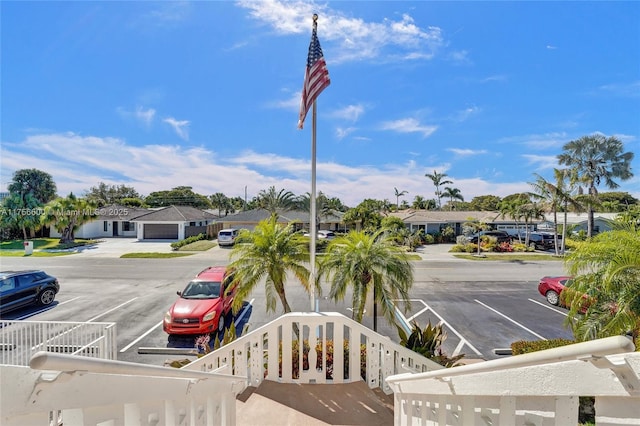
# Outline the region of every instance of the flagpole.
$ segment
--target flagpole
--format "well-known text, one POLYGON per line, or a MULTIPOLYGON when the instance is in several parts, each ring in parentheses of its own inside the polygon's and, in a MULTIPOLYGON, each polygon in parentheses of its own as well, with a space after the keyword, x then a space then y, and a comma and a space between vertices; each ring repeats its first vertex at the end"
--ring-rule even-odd
MULTIPOLYGON (((319 313, 319 301, 317 300, 316 287, 316 241, 317 237, 316 210, 316 101, 314 101, 312 108, 312 131, 311 154, 311 185, 310 208, 310 234, 311 238, 310 245, 310 282, 312 286, 311 291, 311 310, 319 313)), ((317 15, 314 15, 314 26, 316 23, 317 15)))

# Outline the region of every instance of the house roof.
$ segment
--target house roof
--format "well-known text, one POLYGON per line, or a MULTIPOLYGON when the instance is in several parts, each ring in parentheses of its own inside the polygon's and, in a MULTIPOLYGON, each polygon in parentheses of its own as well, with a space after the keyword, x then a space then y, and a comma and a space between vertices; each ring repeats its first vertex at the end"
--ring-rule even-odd
POLYGON ((508 214, 503 218, 501 212, 491 211, 447 211, 417 210, 409 209, 396 212, 389 213, 389 216, 393 216, 401 218, 406 223, 461 223, 475 220, 487 223, 513 223, 514 219, 508 214))
MULTIPOLYGON (((254 209, 232 214, 219 218, 219 221, 227 223, 257 223, 263 220, 268 219, 271 215, 271 211, 264 209, 254 209)), ((280 223, 288 223, 296 221, 303 223, 308 223, 310 220, 310 214, 308 211, 298 210, 289 210, 277 209, 278 219, 276 220, 280 223)), ((342 218, 342 213, 338 212, 334 212, 327 215, 319 215, 321 223, 340 223, 342 218)))
POLYGON ((217 218, 217 216, 200 209, 189 206, 178 206, 172 205, 152 211, 147 211, 147 213, 137 217, 132 221, 139 222, 185 222, 203 220, 212 220, 217 218))
POLYGON ((97 220, 113 220, 115 219, 125 221, 131 221, 136 218, 149 212, 149 209, 137 207, 133 207, 116 204, 112 204, 106 206, 100 207, 95 210, 97 215, 97 220))

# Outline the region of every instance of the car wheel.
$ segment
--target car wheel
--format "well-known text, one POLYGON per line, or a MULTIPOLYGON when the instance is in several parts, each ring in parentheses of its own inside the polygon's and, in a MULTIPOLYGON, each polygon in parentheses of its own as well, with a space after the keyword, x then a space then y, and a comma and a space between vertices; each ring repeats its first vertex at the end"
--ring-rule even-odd
POLYGON ((225 325, 225 315, 223 314, 221 314, 218 321, 218 326, 217 328, 219 333, 221 333, 224 331, 225 325))
POLYGON ((49 305, 54 301, 55 295, 55 291, 51 289, 45 289, 45 290, 41 292, 38 296, 38 302, 39 304, 44 306, 49 305))
POLYGON ((549 303, 556 306, 559 304, 559 294, 554 291, 551 290, 546 293, 546 299, 548 302, 549 303))
POLYGON ((535 242, 530 242, 529 245, 530 248, 535 250, 536 249, 536 245, 535 242))

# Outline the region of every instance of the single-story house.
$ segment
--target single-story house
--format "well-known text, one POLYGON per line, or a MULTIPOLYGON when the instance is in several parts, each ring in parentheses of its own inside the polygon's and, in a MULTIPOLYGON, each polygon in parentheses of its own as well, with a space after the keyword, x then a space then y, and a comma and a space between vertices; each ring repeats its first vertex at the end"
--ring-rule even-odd
MULTIPOLYGON (((501 212, 491 211, 450 211, 420 210, 409 209, 396 212, 392 212, 387 215, 398 217, 402 220, 411 232, 417 231, 421 229, 428 234, 435 234, 440 232, 444 227, 450 227, 455 230, 455 235, 463 235, 463 226, 465 222, 476 221, 485 223, 497 230, 503 230, 508 232, 514 234, 525 229, 525 224, 520 220, 517 221, 509 215, 502 216, 501 212)), ((534 230, 542 222, 541 218, 530 222, 528 225, 530 230, 534 230)))
MULTIPOLYGON (((132 220, 150 211, 149 209, 124 206, 116 204, 102 207, 95 209, 95 218, 79 227, 74 233, 75 238, 81 238, 92 239, 108 237, 136 237, 137 234, 136 225, 132 220)), ((49 236, 53 238, 60 238, 61 234, 53 227, 51 227, 49 236)))
MULTIPOLYGON (((267 219, 271 216, 271 211, 264 209, 253 209, 221 217, 215 221, 222 224, 222 228, 252 229, 261 221, 267 219)), ((278 222, 285 224, 295 222, 295 230, 309 229, 310 223, 310 214, 308 211, 296 210, 277 210, 278 222)), ((342 219, 343 212, 332 211, 329 215, 318 214, 317 223, 320 230, 341 231, 345 229, 342 219)))
MULTIPOLYGON (((618 213, 604 213, 594 212, 594 234, 596 233, 608 231, 612 229, 611 223, 618 215, 618 213)), ((579 213, 567 212, 567 224, 573 232, 583 230, 586 232, 588 228, 588 213, 584 212, 579 213)), ((539 230, 553 230, 553 214, 550 213, 545 214, 545 219, 538 227, 539 230)), ((558 225, 562 225, 564 222, 564 212, 557 212, 557 221, 558 225)))
POLYGON ((181 240, 202 233, 206 233, 207 226, 217 220, 218 216, 200 209, 189 206, 175 206, 174 205, 148 211, 132 220, 136 225, 138 240, 160 239, 171 240, 181 240))

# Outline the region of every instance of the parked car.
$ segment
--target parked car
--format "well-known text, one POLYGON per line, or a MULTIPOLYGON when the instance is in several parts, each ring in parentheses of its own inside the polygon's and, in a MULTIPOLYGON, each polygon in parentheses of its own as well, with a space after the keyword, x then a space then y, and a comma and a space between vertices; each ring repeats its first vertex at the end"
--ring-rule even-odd
POLYGON ((46 306, 52 304, 59 289, 59 283, 57 279, 41 270, 26 270, 24 271, 10 271, 0 272, 0 311, 3 313, 8 311, 18 309, 30 305, 35 305, 46 306))
POLYGON ((217 332, 222 332, 227 324, 231 319, 231 309, 238 285, 233 282, 234 274, 224 266, 211 266, 202 271, 181 291, 176 292, 179 297, 166 313, 163 323, 163 330, 170 335, 194 335, 211 334, 217 332))
POLYGON ((566 287, 570 285, 571 276, 545 276, 540 279, 538 286, 538 290, 541 295, 545 296, 547 302, 558 307, 561 302, 560 295, 564 289, 566 287))
POLYGON ((506 242, 510 242, 512 238, 510 234, 505 231, 488 230, 486 231, 480 231, 480 232, 467 237, 467 241, 470 243, 477 244, 478 242, 478 238, 483 236, 492 237, 496 238, 498 243, 506 242))
MULTIPOLYGON (((330 240, 335 238, 335 234, 333 231, 325 230, 319 230, 317 233, 317 239, 325 239, 330 240)), ((309 237, 312 235, 308 232, 305 232, 304 235, 305 237, 309 237)))
POLYGON ((231 246, 235 244, 235 241, 239 233, 239 229, 223 229, 218 232, 218 246, 231 246))
MULTIPOLYGON (((530 248, 541 250, 547 250, 555 248, 554 233, 535 232, 530 232, 528 236, 528 243, 530 248)), ((520 240, 525 242, 527 237, 525 233, 520 233, 520 240)))

